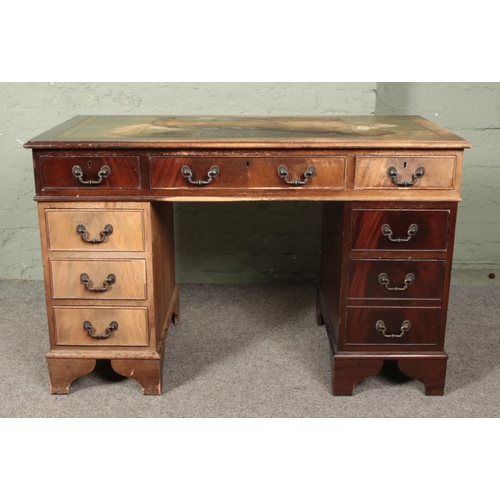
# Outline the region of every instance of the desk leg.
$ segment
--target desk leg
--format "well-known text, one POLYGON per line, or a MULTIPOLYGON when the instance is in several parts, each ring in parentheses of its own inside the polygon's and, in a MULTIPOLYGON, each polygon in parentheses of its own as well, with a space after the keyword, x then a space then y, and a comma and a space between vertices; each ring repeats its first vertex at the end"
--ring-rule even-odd
POLYGON ((179 288, 175 285, 172 295, 171 301, 168 309, 166 313, 161 338, 158 344, 158 348, 159 358, 151 359, 111 359, 112 368, 121 375, 136 380, 141 386, 143 395, 161 395, 162 391, 163 367, 165 344, 171 322, 178 325, 179 317, 179 288))
POLYGON ((398 362, 399 369, 405 374, 412 378, 419 380, 425 385, 425 395, 444 395, 444 390, 448 355, 444 354, 440 357, 430 358, 410 358, 400 359, 398 362))
POLYGON ((322 326, 325 325, 322 309, 321 299, 319 287, 317 287, 316 290, 316 322, 318 326, 322 326))
POLYGON ((381 353, 379 356, 367 353, 353 354, 335 353, 330 349, 332 392, 334 396, 351 396, 355 385, 363 380, 380 372, 385 360, 397 360, 400 371, 404 374, 423 383, 425 387, 425 395, 443 396, 444 390, 448 355, 444 352, 423 355, 419 354, 412 355, 381 353))
POLYGON ((332 386, 332 392, 334 396, 352 396, 355 385, 367 378, 379 373, 383 367, 384 359, 376 358, 360 358, 336 356, 330 351, 332 386))
POLYGON ((160 359, 111 359, 111 367, 119 374, 125 377, 131 378, 137 381, 141 386, 143 395, 160 395, 162 388, 163 356, 163 352, 160 359))
POLYGON ((172 321, 174 325, 178 325, 180 322, 180 308, 179 295, 177 290, 177 297, 175 302, 174 309, 172 316, 172 321))
POLYGON ((69 394, 70 390, 70 386, 73 381, 93 371, 96 365, 96 359, 63 359, 47 359, 49 373, 50 391, 51 394, 69 394))

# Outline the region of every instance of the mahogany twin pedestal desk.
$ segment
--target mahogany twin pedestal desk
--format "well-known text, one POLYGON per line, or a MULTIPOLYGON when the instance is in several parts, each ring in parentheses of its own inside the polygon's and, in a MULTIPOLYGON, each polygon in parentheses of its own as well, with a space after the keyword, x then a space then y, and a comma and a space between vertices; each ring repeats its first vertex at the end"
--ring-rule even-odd
POLYGON ((333 395, 352 395, 355 384, 379 372, 385 360, 397 360, 400 371, 424 383, 426 395, 443 395, 447 360, 444 345, 453 245, 464 149, 471 144, 435 124, 417 116, 273 117, 189 116, 77 116, 26 143, 33 153, 51 350, 47 353, 51 393, 68 394, 71 381, 92 371, 98 359, 109 359, 115 371, 140 383, 144 394, 161 394, 163 357, 169 324, 179 322, 179 302, 174 263, 173 203, 193 201, 322 201, 321 279, 317 295, 317 323, 325 325, 330 345, 333 395))

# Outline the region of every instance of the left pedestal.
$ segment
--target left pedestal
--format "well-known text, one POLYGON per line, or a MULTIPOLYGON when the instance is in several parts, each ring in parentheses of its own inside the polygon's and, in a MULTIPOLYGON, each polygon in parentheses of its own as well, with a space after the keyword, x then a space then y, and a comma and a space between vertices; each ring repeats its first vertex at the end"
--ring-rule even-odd
POLYGON ((47 354, 51 394, 67 394, 72 381, 92 371, 97 359, 110 359, 112 368, 120 374, 134 379, 142 386, 143 394, 161 394, 163 361, 165 341, 170 324, 179 317, 178 288, 175 284, 175 277, 172 203, 98 202, 40 202, 38 206, 50 342, 50 350, 47 354))

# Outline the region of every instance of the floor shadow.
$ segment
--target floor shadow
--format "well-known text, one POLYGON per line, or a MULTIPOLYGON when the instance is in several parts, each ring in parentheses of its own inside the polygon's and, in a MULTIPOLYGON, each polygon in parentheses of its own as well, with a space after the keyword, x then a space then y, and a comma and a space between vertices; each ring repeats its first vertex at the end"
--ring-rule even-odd
POLYGON ((404 384, 414 379, 401 372, 398 365, 398 360, 385 360, 382 368, 379 375, 383 378, 393 383, 398 384, 404 384))
POLYGON ((76 392, 90 387, 101 386, 107 384, 115 384, 127 380, 127 378, 117 373, 112 369, 110 360, 106 359, 97 359, 95 369, 90 373, 73 381, 70 386, 70 393, 76 392))
POLYGON ((93 372, 94 376, 98 377, 104 381, 111 382, 118 382, 128 378, 119 374, 114 371, 111 365, 111 361, 107 359, 100 359, 96 361, 96 366, 93 372))

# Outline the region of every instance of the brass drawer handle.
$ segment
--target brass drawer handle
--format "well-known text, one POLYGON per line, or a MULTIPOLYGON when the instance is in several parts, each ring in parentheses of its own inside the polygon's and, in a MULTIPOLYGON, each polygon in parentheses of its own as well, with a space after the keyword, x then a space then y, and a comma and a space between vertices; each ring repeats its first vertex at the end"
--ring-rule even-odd
POLYGON ((418 225, 414 223, 409 226, 407 233, 407 238, 392 238, 393 232, 389 224, 384 224, 381 230, 383 235, 387 237, 391 242, 401 243, 410 241, 411 238, 417 234, 418 230, 418 225))
POLYGON ((389 287, 390 282, 388 277, 386 273, 381 273, 378 278, 379 283, 384 286, 387 290, 392 291, 403 291, 407 289, 409 285, 410 285, 414 282, 415 278, 414 274, 410 273, 407 274, 404 280, 404 286, 402 287, 389 287))
POLYGON ((93 284, 89 277, 85 272, 80 275, 80 280, 82 284, 84 284, 86 288, 90 291, 99 292, 103 292, 108 290, 109 286, 114 284, 116 281, 116 276, 113 274, 109 274, 105 280, 102 287, 93 287, 93 284))
POLYGON ((81 236, 83 240, 89 243, 99 243, 104 242, 107 237, 113 233, 113 227, 111 224, 107 224, 101 232, 101 239, 95 238, 87 238, 87 230, 83 224, 78 224, 76 228, 76 232, 81 236))
POLYGON ((387 171, 387 175, 392 179, 393 183, 399 186, 405 187, 414 185, 418 180, 424 176, 425 172, 425 168, 422 166, 418 167, 416 171, 412 174, 412 181, 398 181, 398 174, 396 168, 392 165, 387 171))
POLYGON ((91 322, 87 320, 83 322, 83 327, 91 337, 99 339, 105 339, 110 337, 110 335, 118 329, 118 324, 116 321, 112 321, 107 328, 105 334, 96 334, 91 322))
POLYGON ((316 170, 314 166, 309 166, 306 170, 303 175, 305 179, 303 181, 299 180, 289 180, 289 173, 285 166, 282 165, 278 167, 277 172, 279 176, 284 179, 287 184, 295 186, 302 185, 306 184, 308 180, 316 174, 316 170))
POLYGON ((396 334, 387 334, 387 329, 383 320, 378 320, 375 326, 376 330, 380 332, 384 337, 389 338, 400 338, 411 328, 411 324, 409 320, 404 320, 400 328, 400 333, 396 334))
POLYGON ((209 184, 214 178, 218 176, 220 172, 219 167, 215 165, 211 167, 207 174, 208 178, 206 181, 202 180, 194 181, 192 178, 193 174, 189 166, 185 165, 181 168, 181 175, 185 178, 192 184, 200 186, 209 184))
POLYGON ((78 179, 80 183, 87 185, 97 185, 101 183, 110 175, 111 171, 109 166, 103 165, 98 173, 98 180, 83 180, 83 172, 82 168, 78 165, 74 165, 72 169, 72 173, 74 177, 78 179))

